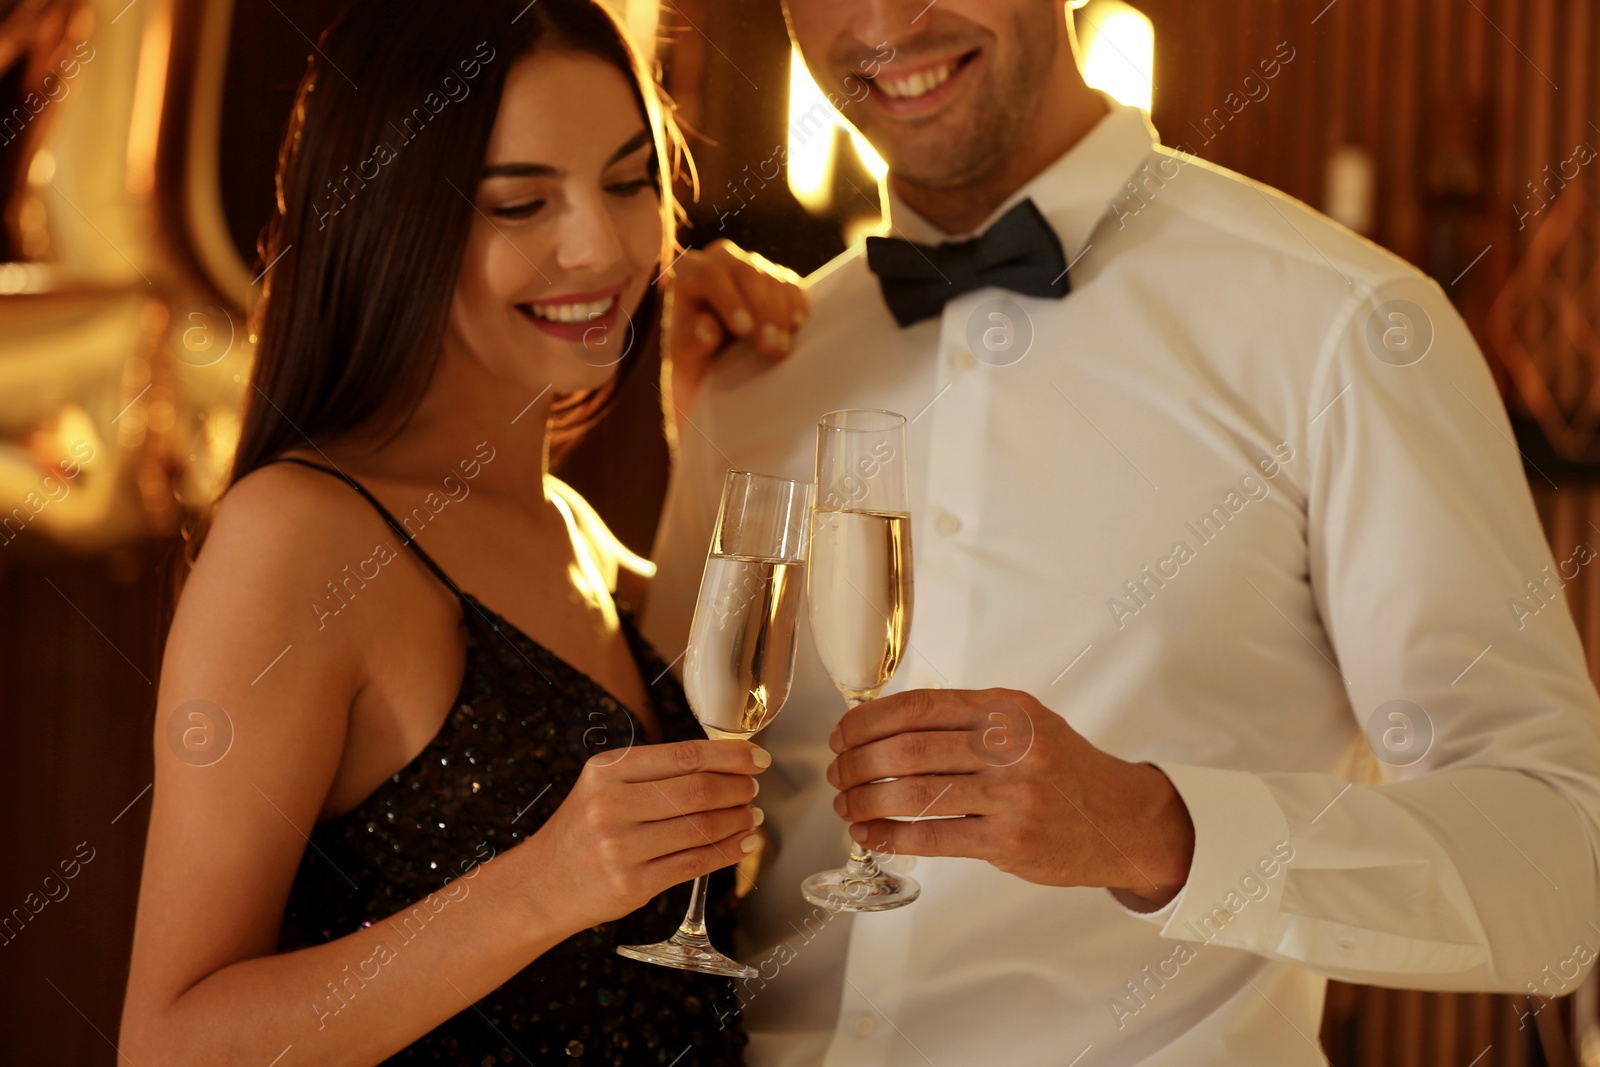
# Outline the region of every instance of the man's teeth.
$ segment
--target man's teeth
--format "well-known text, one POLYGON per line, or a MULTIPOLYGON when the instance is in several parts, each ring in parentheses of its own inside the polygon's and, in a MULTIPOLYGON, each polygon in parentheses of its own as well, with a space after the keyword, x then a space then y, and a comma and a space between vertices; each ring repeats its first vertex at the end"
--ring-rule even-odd
POLYGON ((609 311, 615 302, 615 296, 599 301, 564 304, 532 304, 526 305, 533 315, 546 320, 560 322, 585 322, 602 315, 609 311))
POLYGON ((915 98, 926 94, 945 82, 955 70, 957 63, 953 61, 934 69, 916 72, 900 78, 881 76, 874 79, 874 84, 892 98, 915 98))

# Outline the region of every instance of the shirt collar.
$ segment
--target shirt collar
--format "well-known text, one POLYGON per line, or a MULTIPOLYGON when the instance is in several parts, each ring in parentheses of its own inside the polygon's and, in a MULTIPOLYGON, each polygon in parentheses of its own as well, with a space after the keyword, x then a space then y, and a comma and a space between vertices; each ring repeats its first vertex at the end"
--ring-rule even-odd
POLYGON ((1160 139, 1145 113, 1137 107, 1124 105, 1102 92, 1110 110, 1080 140, 1008 198, 968 235, 948 234, 907 206, 884 179, 885 234, 927 244, 959 240, 983 232, 1016 203, 1031 197, 1056 230, 1068 260, 1074 260, 1131 175, 1143 165, 1160 139))

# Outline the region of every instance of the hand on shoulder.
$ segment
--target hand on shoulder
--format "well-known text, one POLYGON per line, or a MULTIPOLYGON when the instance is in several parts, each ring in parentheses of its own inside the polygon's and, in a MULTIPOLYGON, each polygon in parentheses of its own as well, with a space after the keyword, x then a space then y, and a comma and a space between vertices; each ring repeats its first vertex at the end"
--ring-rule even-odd
POLYGON ((735 340, 747 340, 758 351, 776 361, 789 355, 794 331, 806 322, 810 305, 796 273, 720 238, 703 249, 686 251, 671 268, 663 315, 663 357, 670 365, 672 402, 681 415, 689 410, 700 383, 713 359, 735 340))

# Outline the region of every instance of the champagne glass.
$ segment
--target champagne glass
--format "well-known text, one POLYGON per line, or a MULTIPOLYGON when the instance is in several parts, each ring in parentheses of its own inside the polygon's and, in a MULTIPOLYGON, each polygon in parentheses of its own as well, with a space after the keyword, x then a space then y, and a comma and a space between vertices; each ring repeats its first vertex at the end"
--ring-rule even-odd
MULTIPOLYGON (((684 663, 684 684, 689 703, 706 734, 713 739, 748 739, 774 717, 788 698, 796 652, 796 631, 804 586, 807 531, 814 490, 812 483, 731 470, 726 475, 719 513, 703 574, 684 663)), ((711 947, 704 921, 708 875, 695 879, 687 912, 677 932, 665 942, 641 946, 618 946, 617 952, 632 959, 735 978, 757 977, 757 970, 734 961, 711 947)))
MULTIPOLYGON (((847 409, 828 413, 819 420, 816 467, 818 501, 814 512, 808 580, 810 620, 818 656, 849 708, 875 698, 896 671, 908 638, 913 603, 908 489, 904 439, 905 418, 897 413, 873 409, 847 409)), ((819 906, 851 912, 883 911, 910 904, 921 892, 915 880, 883 870, 873 853, 852 841, 847 865, 813 875, 801 883, 805 899, 819 906)))

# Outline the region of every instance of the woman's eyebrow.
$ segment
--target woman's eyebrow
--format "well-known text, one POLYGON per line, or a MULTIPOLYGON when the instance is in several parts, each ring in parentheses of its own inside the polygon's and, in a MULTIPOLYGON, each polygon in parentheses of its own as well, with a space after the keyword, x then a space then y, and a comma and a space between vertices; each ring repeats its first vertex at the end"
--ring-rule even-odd
MULTIPOLYGON (((548 164, 517 162, 488 165, 482 174, 485 179, 500 177, 561 177, 564 173, 561 169, 548 164)), ((649 130, 640 130, 620 146, 604 163, 607 167, 630 155, 652 141, 649 130)))
POLYGON ((651 137, 648 130, 641 129, 621 145, 606 161, 606 167, 611 165, 630 155, 651 141, 651 137))

